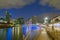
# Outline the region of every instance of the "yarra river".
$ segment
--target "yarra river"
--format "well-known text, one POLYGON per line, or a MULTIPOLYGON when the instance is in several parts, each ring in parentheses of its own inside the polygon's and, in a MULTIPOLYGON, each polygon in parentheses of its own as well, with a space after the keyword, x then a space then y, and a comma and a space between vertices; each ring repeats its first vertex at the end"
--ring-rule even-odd
POLYGON ((30 31, 30 29, 26 29, 27 32, 25 32, 25 34, 24 34, 24 31, 25 29, 24 30, 21 30, 21 27, 18 26, 18 27, 13 27, 13 28, 2 28, 0 29, 0 40, 21 40, 22 37, 22 40, 60 40, 59 36, 60 37, 60 31, 59 28, 54 28, 53 30, 52 27, 49 26, 49 27, 43 25, 41 26, 40 24, 37 28, 34 28, 36 25, 32 29, 34 29, 34 30, 30 31), (20 32, 23 31, 23 33, 20 32), (57 29, 58 29, 58 30, 57 29), (29 31, 28 30, 29 30, 29 31), (22 36, 21 35, 22 35, 22 36), (21 37, 20 37, 21 36, 21 37))

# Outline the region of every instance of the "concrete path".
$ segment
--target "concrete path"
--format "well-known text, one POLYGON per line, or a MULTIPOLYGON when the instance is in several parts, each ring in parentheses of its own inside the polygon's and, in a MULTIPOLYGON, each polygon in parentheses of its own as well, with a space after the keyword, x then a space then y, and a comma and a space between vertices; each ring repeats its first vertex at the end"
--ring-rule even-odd
POLYGON ((39 36, 39 38, 38 36, 36 40, 52 40, 48 35, 45 29, 43 29, 43 30, 39 36))

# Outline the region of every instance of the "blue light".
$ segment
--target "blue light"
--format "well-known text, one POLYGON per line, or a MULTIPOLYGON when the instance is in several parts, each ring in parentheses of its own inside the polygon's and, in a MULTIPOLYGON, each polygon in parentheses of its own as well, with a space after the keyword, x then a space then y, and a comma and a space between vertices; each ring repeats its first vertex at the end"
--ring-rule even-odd
POLYGON ((29 28, 30 34, 30 40, 32 40, 33 36, 35 36, 37 32, 35 31, 34 33, 31 31, 37 30, 37 26, 34 24, 29 24, 29 28))
POLYGON ((26 35, 26 31, 27 27, 26 25, 22 25, 22 31, 23 35, 26 35))
POLYGON ((40 27, 35 24, 30 23, 30 25, 29 23, 27 27, 27 25, 22 25, 22 31, 23 35, 27 35, 28 34, 25 34, 29 32, 30 38, 28 39, 32 40, 32 38, 38 34, 37 31, 38 30, 40 30, 40 27), (35 32, 32 32, 33 31, 35 32))
POLYGON ((12 40, 12 28, 7 28, 6 35, 6 40, 12 40))
POLYGON ((32 30, 37 30, 37 26, 36 25, 32 25, 32 29, 31 27, 32 30))

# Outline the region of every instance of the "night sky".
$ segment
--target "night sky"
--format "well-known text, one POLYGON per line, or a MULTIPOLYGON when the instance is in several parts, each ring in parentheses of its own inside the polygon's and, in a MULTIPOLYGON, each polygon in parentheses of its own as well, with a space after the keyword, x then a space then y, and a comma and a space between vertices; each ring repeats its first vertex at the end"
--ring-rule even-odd
POLYGON ((4 12, 7 11, 12 15, 12 18, 22 17, 25 18, 32 17, 34 15, 38 16, 39 15, 43 13, 43 14, 48 13, 55 12, 56 13, 60 13, 60 9, 59 11, 58 9, 54 7, 50 7, 49 4, 45 5, 45 6, 38 4, 39 2, 39 0, 36 0, 36 2, 29 5, 27 5, 21 8, 15 8, 3 9, 5 8, 1 9, 0 10, 0 16, 4 17, 4 12))

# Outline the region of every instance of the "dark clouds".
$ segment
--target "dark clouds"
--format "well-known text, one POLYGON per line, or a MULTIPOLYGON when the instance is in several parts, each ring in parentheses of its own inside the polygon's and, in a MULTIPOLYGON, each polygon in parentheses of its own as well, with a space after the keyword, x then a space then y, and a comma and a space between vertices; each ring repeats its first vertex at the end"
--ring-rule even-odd
POLYGON ((15 8, 22 7, 26 5, 28 5, 35 2, 35 0, 0 0, 0 8, 15 8))
POLYGON ((60 0, 40 0, 40 4, 44 6, 45 5, 48 3, 49 3, 49 6, 54 7, 58 9, 60 9, 60 0))
MULTIPOLYGON (((33 3, 37 1, 35 0, 0 0, 0 8, 17 8, 24 7, 25 6, 33 3)), ((40 0, 39 4, 45 6, 48 2, 49 4, 49 6, 54 7, 58 9, 60 9, 60 0, 40 0)))

